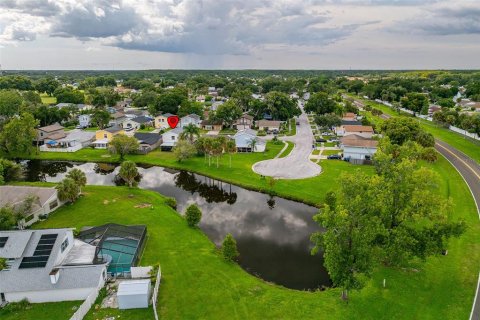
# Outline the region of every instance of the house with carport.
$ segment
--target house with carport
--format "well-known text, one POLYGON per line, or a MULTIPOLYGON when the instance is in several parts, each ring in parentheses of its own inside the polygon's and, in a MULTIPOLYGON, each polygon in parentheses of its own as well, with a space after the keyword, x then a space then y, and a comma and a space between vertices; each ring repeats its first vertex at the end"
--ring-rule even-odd
POLYGON ((262 139, 257 137, 257 131, 250 129, 245 129, 237 132, 233 137, 238 152, 264 152, 266 148, 266 141, 262 139), (254 148, 251 147, 254 146, 254 148))
POLYGON ((350 134, 340 139, 340 146, 343 151, 343 158, 353 163, 359 164, 363 164, 367 161, 371 161, 374 155, 377 150, 378 145, 378 141, 359 135, 355 134, 350 134))

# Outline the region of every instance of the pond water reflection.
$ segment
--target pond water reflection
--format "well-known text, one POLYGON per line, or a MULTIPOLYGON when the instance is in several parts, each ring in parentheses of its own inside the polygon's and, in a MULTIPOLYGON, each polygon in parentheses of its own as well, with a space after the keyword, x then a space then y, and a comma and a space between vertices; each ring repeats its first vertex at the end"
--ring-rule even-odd
MULTIPOLYGON (((240 264, 245 270, 266 280, 294 289, 314 289, 331 284, 324 266, 321 255, 311 256, 309 251, 312 247, 309 238, 312 233, 320 229, 311 217, 317 212, 316 208, 292 201, 252 191, 203 176, 184 171, 178 171, 154 166, 138 168, 142 176, 139 187, 156 191, 164 195, 176 198, 178 212, 183 213, 187 206, 194 203, 202 209, 203 215, 200 227, 216 245, 220 245, 226 233, 232 233, 237 242, 240 255, 240 264)), ((63 179, 68 171, 76 167, 86 172, 88 184, 97 185, 115 185, 115 178, 120 168, 110 164, 30 161, 26 165, 26 176, 28 181, 40 181, 57 182, 63 179)))

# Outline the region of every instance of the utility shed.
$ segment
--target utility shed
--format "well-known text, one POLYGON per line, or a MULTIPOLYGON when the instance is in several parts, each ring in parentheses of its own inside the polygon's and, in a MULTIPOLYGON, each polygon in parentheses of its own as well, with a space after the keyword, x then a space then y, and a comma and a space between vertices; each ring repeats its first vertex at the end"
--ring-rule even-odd
POLYGON ((127 309, 144 308, 148 308, 149 304, 149 300, 151 288, 150 280, 140 280, 124 281, 120 283, 118 289, 117 293, 118 303, 119 309, 127 309))

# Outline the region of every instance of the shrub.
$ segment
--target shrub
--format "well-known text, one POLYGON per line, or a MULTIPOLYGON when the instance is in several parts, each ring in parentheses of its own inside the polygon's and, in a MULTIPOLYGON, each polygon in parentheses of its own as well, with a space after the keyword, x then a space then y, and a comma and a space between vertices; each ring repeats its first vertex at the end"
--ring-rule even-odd
POLYGON ((187 222, 187 224, 191 227, 196 227, 199 223, 201 219, 202 215, 202 213, 198 206, 194 204, 192 204, 186 209, 185 214, 185 218, 187 222))
POLYGON ((427 147, 422 150, 421 157, 424 160, 432 163, 437 161, 438 157, 437 151, 432 147, 427 147))
POLYGON ((7 304, 3 309, 4 310, 7 312, 17 312, 26 310, 30 305, 30 302, 26 298, 18 302, 12 302, 7 304))
POLYGON ((165 204, 172 208, 176 210, 177 206, 177 202, 175 198, 167 197, 165 200, 165 204))
POLYGON ((222 246, 222 253, 225 260, 230 262, 236 260, 239 255, 237 248, 236 242, 232 235, 230 234, 231 233, 227 234, 223 241, 222 246))

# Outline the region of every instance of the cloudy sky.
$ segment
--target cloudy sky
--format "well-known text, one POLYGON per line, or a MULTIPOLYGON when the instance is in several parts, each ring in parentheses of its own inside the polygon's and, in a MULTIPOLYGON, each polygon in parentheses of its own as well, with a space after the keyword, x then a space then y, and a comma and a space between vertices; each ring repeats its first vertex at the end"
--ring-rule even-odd
POLYGON ((443 0, 188 0, 0 0, 0 63, 3 69, 221 69, 392 69, 480 68, 480 1, 443 0))

